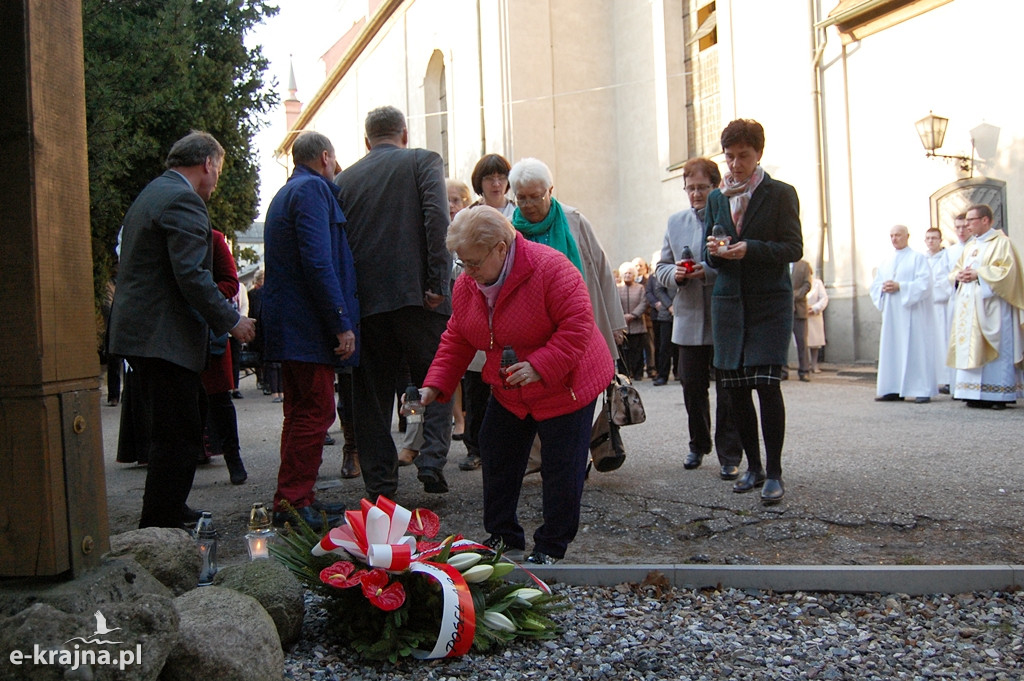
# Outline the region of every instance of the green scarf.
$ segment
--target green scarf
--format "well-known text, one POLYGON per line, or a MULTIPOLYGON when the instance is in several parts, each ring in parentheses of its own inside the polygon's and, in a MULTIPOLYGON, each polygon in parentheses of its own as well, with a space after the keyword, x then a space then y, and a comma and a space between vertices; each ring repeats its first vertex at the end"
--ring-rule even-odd
POLYGON ((571 262, 583 273, 582 259, 575 240, 569 229, 567 219, 558 200, 552 197, 549 213, 542 221, 533 224, 524 218, 519 208, 516 208, 512 220, 513 226, 529 240, 535 242, 545 244, 566 255, 571 262))

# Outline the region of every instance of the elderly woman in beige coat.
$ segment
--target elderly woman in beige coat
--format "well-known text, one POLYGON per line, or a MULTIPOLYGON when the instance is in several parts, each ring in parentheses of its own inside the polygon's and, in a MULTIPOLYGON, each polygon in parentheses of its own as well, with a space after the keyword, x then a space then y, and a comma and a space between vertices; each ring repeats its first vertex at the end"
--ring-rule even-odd
MULTIPOLYGON (((592 306, 595 322, 608 346, 613 363, 619 358, 618 346, 623 342, 627 325, 620 305, 618 292, 609 261, 589 221, 575 208, 560 203, 553 195, 553 178, 548 166, 536 158, 524 158, 514 165, 509 173, 509 180, 517 205, 511 221, 516 230, 529 240, 545 244, 563 253, 582 272, 592 306)), ((526 473, 534 473, 540 470, 539 444, 535 442, 526 473)))

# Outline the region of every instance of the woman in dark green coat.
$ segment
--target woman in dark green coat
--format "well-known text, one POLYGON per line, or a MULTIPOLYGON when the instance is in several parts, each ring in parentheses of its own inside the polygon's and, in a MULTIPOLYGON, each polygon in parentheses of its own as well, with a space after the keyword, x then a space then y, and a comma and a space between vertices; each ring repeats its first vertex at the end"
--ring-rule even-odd
POLYGON ((781 388, 782 370, 786 364, 793 323, 793 297, 789 264, 801 259, 803 249, 797 193, 791 185, 771 179, 759 164, 764 146, 764 130, 755 120, 742 119, 731 122, 722 133, 721 142, 729 172, 708 199, 705 220, 707 232, 707 262, 719 271, 712 295, 712 320, 715 364, 719 384, 729 400, 748 462, 748 471, 734 484, 734 492, 747 492, 762 486, 761 498, 765 504, 778 503, 784 496, 781 459, 785 430, 785 408, 781 388), (767 469, 762 467, 752 389, 757 391, 761 410, 761 428, 765 443, 767 469))

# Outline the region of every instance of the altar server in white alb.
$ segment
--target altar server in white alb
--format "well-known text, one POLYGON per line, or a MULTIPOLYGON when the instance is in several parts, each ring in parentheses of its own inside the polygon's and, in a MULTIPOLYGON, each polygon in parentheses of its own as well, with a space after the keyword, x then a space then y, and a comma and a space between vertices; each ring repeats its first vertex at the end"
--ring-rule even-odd
POLYGON ((1024 394, 1024 379, 1021 371, 1024 366, 1024 334, 1022 330, 1022 310, 1024 306, 1024 283, 1019 256, 1009 238, 1002 232, 992 228, 993 216, 990 206, 973 205, 967 212, 967 222, 975 238, 966 243, 960 259, 949 278, 957 286, 952 335, 947 362, 956 368, 954 397, 965 400, 968 407, 1001 409, 1024 394))
POLYGON ((948 303, 954 290, 948 276, 957 262, 949 259, 949 251, 943 247, 941 230, 931 226, 925 233, 924 241, 927 251, 925 255, 932 270, 933 280, 932 306, 935 317, 936 377, 939 384, 939 393, 949 394, 950 371, 946 365, 953 307, 948 303))
POLYGON ((872 301, 882 314, 876 401, 895 401, 911 398, 918 403, 926 403, 938 393, 937 389, 934 334, 934 314, 932 308, 932 270, 925 256, 908 247, 909 235, 907 227, 898 224, 889 231, 895 252, 880 265, 871 289, 872 301))

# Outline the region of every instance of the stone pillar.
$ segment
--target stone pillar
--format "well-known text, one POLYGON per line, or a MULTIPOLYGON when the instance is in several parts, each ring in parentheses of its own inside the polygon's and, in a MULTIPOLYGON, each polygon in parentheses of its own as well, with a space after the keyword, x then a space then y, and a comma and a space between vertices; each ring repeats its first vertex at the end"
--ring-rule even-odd
POLYGON ((0 187, 0 386, 0 577, 74 575, 98 563, 109 544, 100 416, 96 318, 92 280, 92 246, 90 237, 81 0, 10 0, 0 3, 0 187))

